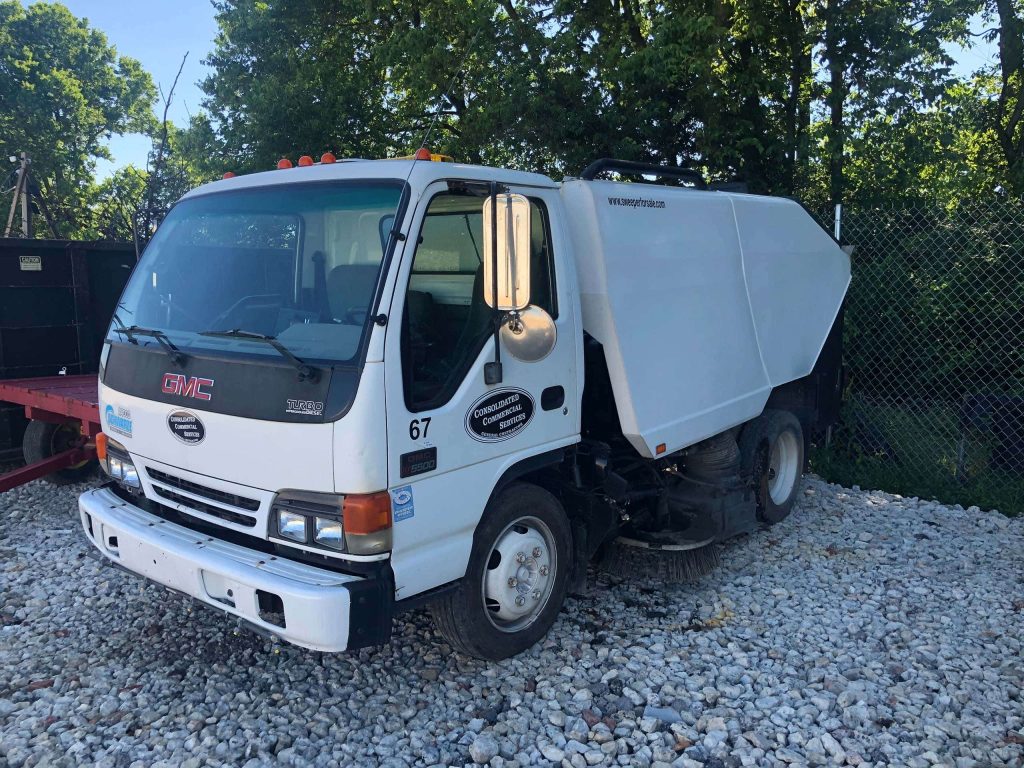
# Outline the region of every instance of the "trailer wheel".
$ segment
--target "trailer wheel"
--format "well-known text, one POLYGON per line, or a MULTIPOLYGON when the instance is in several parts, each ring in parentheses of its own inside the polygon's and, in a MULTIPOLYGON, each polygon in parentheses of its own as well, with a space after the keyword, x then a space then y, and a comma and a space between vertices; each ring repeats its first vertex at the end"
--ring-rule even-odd
POLYGON ((458 588, 432 604, 431 613, 438 630, 456 650, 481 659, 498 660, 512 656, 532 646, 546 634, 555 620, 565 598, 572 557, 572 533, 566 514, 557 499, 543 488, 524 483, 514 483, 506 488, 489 505, 476 531, 466 575, 458 588))
MULTIPOLYGON (((58 424, 31 419, 26 429, 22 445, 24 458, 27 464, 32 464, 74 447, 78 442, 80 435, 78 428, 72 424, 58 424)), ((48 482, 59 485, 63 485, 86 480, 96 468, 96 461, 88 460, 47 475, 44 479, 48 482)))
POLYGON ((799 420, 790 411, 767 409, 761 415, 744 426, 739 439, 743 475, 751 478, 757 495, 757 514, 761 521, 770 524, 778 523, 788 516, 796 499, 804 463, 804 438, 799 420))

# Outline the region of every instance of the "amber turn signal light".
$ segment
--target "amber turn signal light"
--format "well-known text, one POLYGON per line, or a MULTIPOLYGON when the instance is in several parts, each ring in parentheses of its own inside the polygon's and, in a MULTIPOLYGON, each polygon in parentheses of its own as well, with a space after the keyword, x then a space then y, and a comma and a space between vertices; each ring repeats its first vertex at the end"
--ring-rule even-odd
POLYGON ((345 495, 343 506, 343 526, 345 538, 346 550, 349 554, 366 555, 374 555, 386 553, 392 549, 392 521, 390 495, 386 491, 372 494, 345 495))
POLYGON ((346 495, 343 504, 343 518, 346 533, 359 534, 368 534, 377 532, 391 527, 392 523, 391 512, 390 496, 386 491, 372 494, 361 495, 346 495))

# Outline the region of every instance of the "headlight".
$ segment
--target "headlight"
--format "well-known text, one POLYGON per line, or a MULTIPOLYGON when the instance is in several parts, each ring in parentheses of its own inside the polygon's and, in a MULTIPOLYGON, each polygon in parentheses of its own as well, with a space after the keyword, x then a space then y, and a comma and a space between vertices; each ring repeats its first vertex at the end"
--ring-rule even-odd
POLYGON ((345 496, 333 494, 286 490, 279 492, 273 503, 272 509, 270 537, 297 542, 330 552, 363 555, 385 554, 391 549, 392 543, 390 494, 385 491, 372 494, 354 494, 345 496))
POLYGON ((134 465, 129 462, 123 462, 123 469, 122 482, 129 488, 137 490, 142 488, 138 473, 134 465))
POLYGON ((335 519, 328 519, 320 517, 315 517, 315 529, 314 542, 340 551, 344 549, 342 521, 335 519))
POLYGON ((124 463, 121 458, 108 455, 107 465, 108 473, 114 480, 120 480, 123 478, 124 470, 124 463))
POLYGON ((304 515, 284 510, 278 510, 277 515, 278 534, 285 538, 302 543, 306 543, 306 518, 304 515))

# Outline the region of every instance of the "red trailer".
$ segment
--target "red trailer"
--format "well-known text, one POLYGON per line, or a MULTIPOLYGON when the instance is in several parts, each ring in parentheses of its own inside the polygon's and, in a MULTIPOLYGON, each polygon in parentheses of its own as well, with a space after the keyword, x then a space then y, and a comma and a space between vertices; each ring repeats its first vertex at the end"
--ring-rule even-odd
POLYGON ((23 406, 27 418, 31 420, 23 440, 23 450, 27 465, 0 476, 0 493, 35 479, 49 475, 68 481, 84 478, 96 458, 95 439, 101 428, 98 406, 98 381, 95 373, 0 381, 0 400, 23 406))

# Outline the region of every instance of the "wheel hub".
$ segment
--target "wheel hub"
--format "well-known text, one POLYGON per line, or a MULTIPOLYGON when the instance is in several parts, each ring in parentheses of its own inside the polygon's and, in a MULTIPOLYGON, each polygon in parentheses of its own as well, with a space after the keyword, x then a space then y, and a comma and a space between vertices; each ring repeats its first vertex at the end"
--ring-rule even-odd
POLYGON ((771 445, 767 474, 768 482, 768 491, 772 501, 776 504, 783 504, 789 497, 794 485, 798 480, 802 468, 799 466, 800 452, 796 436, 791 432, 784 430, 771 445))
POLYGON ((535 518, 523 518, 508 526, 495 542, 484 578, 483 596, 490 620, 499 629, 510 632, 518 631, 529 625, 543 609, 551 591, 555 561, 555 550, 551 533, 543 522, 535 518))

